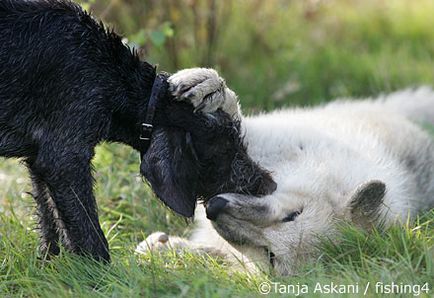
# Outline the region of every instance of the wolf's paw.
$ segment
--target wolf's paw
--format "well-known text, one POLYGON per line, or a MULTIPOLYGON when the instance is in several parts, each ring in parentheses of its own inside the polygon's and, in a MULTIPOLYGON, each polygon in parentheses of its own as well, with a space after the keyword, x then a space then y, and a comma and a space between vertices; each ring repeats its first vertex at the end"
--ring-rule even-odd
POLYGON ((137 246, 135 251, 138 253, 146 253, 149 251, 157 252, 161 252, 173 249, 176 250, 180 250, 186 248, 188 245, 188 240, 182 238, 170 236, 163 232, 155 232, 150 235, 143 241, 137 246))
POLYGON ((169 237, 168 235, 162 232, 155 232, 150 235, 136 247, 136 252, 141 253, 145 253, 149 251, 162 250, 163 250, 167 249, 168 245, 169 237))
POLYGON ((239 114, 239 109, 236 94, 226 86, 224 79, 220 77, 216 71, 212 69, 202 68, 191 68, 182 70, 169 77, 168 81, 170 85, 170 90, 177 100, 190 102, 194 106, 195 110, 204 113, 211 113, 220 108, 233 117, 237 117, 239 114))

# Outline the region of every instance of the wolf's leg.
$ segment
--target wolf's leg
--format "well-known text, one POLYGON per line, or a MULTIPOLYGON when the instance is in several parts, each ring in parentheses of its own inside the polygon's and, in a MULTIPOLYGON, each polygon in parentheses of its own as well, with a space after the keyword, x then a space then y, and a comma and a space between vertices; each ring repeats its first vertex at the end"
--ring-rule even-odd
POLYGON ((220 77, 218 73, 213 69, 201 68, 191 68, 182 70, 169 77, 168 81, 170 85, 170 89, 173 95, 179 100, 187 101, 192 103, 196 111, 200 111, 204 113, 210 113, 215 111, 220 108, 234 118, 240 121, 241 117, 241 113, 236 94, 226 86, 224 79, 220 77))
POLYGON ((40 249, 42 257, 49 257, 49 255, 57 255, 59 252, 59 248, 58 243, 60 238, 59 233, 62 227, 61 223, 55 221, 59 221, 59 220, 55 204, 49 195, 48 190, 46 185, 39 176, 34 174, 30 171, 32 182, 33 190, 32 194, 37 204, 37 213, 39 221, 39 226, 41 237, 40 249))
MULTIPOLYGON (((251 273, 256 273, 260 272, 254 262, 250 261, 247 257, 228 244, 222 246, 221 243, 215 243, 207 245, 202 244, 202 242, 195 242, 195 239, 190 240, 174 236, 170 236, 162 232, 155 232, 150 235, 136 247, 135 253, 144 254, 150 251, 153 252, 163 252, 171 250, 181 254, 187 252, 199 255, 206 255, 223 260, 226 264, 230 265, 229 270, 234 271, 243 272, 247 271, 251 273), (212 244, 218 244, 215 246, 212 244)), ((216 233, 215 231, 211 233, 216 233)))
POLYGON ((201 245, 191 241, 187 239, 174 236, 170 236, 162 232, 155 232, 150 235, 136 247, 136 253, 145 253, 149 251, 157 252, 161 252, 169 250, 173 250, 179 253, 187 251, 192 253, 201 254, 207 254, 214 257, 218 257, 222 258, 226 257, 226 254, 220 250, 211 246, 201 245))

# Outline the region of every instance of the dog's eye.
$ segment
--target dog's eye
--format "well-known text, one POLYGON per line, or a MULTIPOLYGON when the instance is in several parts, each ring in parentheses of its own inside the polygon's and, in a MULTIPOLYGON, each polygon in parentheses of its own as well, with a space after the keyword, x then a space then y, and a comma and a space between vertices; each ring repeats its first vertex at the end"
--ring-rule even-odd
POLYGON ((294 221, 296 217, 300 214, 301 214, 301 211, 295 211, 290 213, 286 216, 286 217, 282 219, 282 222, 289 222, 294 221))

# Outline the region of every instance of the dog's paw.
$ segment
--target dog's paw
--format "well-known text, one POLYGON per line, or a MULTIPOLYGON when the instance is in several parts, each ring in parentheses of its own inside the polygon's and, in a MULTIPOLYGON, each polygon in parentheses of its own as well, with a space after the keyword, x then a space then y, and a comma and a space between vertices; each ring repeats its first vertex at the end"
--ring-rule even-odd
POLYGON ((177 100, 190 102, 194 106, 195 110, 204 113, 211 113, 220 108, 232 116, 238 116, 239 110, 236 94, 226 86, 224 79, 220 77, 216 71, 212 69, 202 68, 183 69, 168 78, 170 92, 177 100))

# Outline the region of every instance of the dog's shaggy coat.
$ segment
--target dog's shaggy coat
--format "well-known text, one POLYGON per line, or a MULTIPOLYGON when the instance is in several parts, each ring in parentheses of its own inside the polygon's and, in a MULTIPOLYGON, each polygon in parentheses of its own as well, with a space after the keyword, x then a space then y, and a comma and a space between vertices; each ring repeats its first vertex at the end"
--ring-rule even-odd
MULTIPOLYGON (((249 155, 262 166, 271 171, 277 185, 276 192, 262 198, 228 193, 218 195, 206 203, 206 215, 203 208, 198 208, 196 219, 198 224, 190 240, 167 236, 163 233, 153 234, 138 247, 139 251, 150 249, 164 249, 171 246, 191 249, 229 257, 235 255, 237 260, 272 265, 279 275, 294 272, 301 261, 312 253, 315 242, 323 236, 337 237, 336 221, 348 221, 367 229, 373 226, 386 225, 413 218, 420 212, 434 208, 434 138, 412 121, 434 124, 434 91, 427 87, 396 92, 376 99, 335 101, 324 106, 313 108, 285 110, 241 119, 249 155)), ((174 76, 178 82, 194 82, 194 77, 207 75, 210 70, 202 69, 183 70, 174 76)), ((236 97, 227 92, 216 91, 210 84, 208 92, 227 101, 236 101, 236 97)))
POLYGON ((142 61, 122 43, 121 38, 98 23, 76 4, 66 1, 44 0, 0 0, 0 156, 22 158, 30 172, 39 216, 43 253, 58 254, 60 241, 71 251, 109 261, 108 245, 98 221, 97 209, 92 190, 93 183, 91 163, 95 146, 102 141, 125 143, 142 153, 141 174, 148 178, 157 195, 170 207, 184 216, 192 216, 197 197, 202 196, 206 198, 223 191, 259 194, 269 193, 276 187, 270 176, 248 157, 239 133, 239 124, 221 110, 206 116, 193 112, 193 107, 185 103, 176 103, 167 92, 168 83, 162 88, 154 120, 154 135, 149 149, 145 148, 140 140, 140 125, 143 120, 156 74, 154 66, 142 61))

